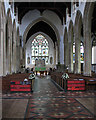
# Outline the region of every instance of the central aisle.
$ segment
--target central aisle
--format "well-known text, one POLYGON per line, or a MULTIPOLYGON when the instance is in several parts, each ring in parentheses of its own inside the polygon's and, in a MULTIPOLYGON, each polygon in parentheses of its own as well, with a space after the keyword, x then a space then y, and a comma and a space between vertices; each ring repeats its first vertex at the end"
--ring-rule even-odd
POLYGON ((42 93, 46 92, 44 93, 49 92, 57 92, 58 90, 54 84, 52 82, 50 76, 45 77, 47 76, 42 77, 44 76, 38 77, 36 76, 34 84, 34 92, 40 92, 40 93, 44 92, 42 93))
POLYGON ((43 119, 41 118, 46 119, 46 118, 49 119, 54 119, 59 118, 63 119, 68 118, 92 118, 94 117, 92 113, 87 109, 79 102, 73 97, 71 97, 63 96, 66 94, 63 92, 58 91, 58 90, 51 80, 50 76, 46 76, 48 77, 36 77, 34 85, 34 91, 32 95, 33 96, 30 96, 27 107, 25 115, 25 118, 33 119, 37 118, 38 119, 43 119))

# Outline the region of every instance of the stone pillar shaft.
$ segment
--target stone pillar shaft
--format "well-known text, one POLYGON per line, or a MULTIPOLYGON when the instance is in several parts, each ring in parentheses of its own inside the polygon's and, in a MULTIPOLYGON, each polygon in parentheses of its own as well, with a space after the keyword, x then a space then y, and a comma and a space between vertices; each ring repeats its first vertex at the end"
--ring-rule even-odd
POLYGON ((13 69, 16 74, 16 41, 14 39, 13 48, 13 67, 14 65, 13 69))
POLYGON ((3 76, 3 29, 0 29, 0 76, 3 76))
POLYGON ((71 41, 69 44, 69 68, 68 66, 69 70, 68 68, 69 73, 73 73, 73 43, 71 41))
POLYGON ((82 73, 86 76, 91 76, 91 60, 92 54, 91 56, 92 52, 91 41, 91 32, 87 31, 86 31, 84 35, 84 73, 82 73))
POLYGON ((54 66, 56 66, 56 45, 54 48, 54 66))
POLYGON ((68 59, 69 55, 68 46, 68 40, 69 39, 65 38, 64 43, 64 63, 67 67, 68 65, 68 59))
POLYGON ((81 42, 80 37, 77 33, 77 35, 75 35, 75 74, 80 74, 81 73, 81 69, 80 56, 81 56, 80 53, 80 44, 81 42))
POLYGON ((4 67, 3 65, 4 70, 4 74, 2 75, 6 75, 6 22, 4 17, 4 30, 3 39, 4 37, 3 42, 3 48, 4 46, 3 51, 4 57, 3 55, 4 59, 3 58, 4 67))

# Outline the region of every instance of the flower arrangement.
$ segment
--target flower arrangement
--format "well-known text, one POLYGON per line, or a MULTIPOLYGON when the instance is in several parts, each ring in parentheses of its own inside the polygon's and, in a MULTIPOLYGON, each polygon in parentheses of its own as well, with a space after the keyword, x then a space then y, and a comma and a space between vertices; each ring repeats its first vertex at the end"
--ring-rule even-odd
POLYGON ((33 73, 29 75, 29 79, 35 79, 35 75, 33 73))
POLYGON ((64 80, 69 78, 69 75, 66 73, 65 72, 62 76, 62 77, 64 80))

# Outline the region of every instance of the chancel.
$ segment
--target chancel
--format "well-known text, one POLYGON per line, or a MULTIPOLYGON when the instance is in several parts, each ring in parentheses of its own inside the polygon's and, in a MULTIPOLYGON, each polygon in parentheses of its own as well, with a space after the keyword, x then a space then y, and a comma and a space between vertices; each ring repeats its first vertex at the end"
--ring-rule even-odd
POLYGON ((16 0, 2 0, 2 3, 0 0, 0 86, 0 100, 2 111, 0 115, 1 119, 31 119, 64 119, 72 120, 70 119, 79 120, 79 119, 86 120, 96 120, 96 103, 95 105, 96 97, 96 1, 86 1, 79 0, 65 1, 50 0, 49 2, 45 0, 40 1, 38 0, 34 1, 28 0, 29 1, 24 0, 20 1, 16 0))

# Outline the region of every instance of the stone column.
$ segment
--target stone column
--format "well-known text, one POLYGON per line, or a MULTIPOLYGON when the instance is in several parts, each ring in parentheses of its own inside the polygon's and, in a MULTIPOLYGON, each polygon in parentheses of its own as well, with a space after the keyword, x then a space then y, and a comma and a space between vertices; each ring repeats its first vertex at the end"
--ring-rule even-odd
POLYGON ((67 67, 68 65, 68 59, 69 55, 68 46, 68 40, 67 36, 65 36, 64 43, 64 63, 67 67))
POLYGON ((18 57, 18 71, 20 68, 20 46, 18 46, 17 50, 18 48, 18 52, 17 55, 18 57))
POLYGON ((3 64, 4 72, 3 76, 4 75, 6 75, 6 21, 5 16, 3 20, 4 23, 3 28, 4 28, 3 41, 3 52, 4 56, 2 57, 4 57, 3 62, 4 66, 3 64))
POLYGON ((3 76, 3 30, 0 24, 0 76, 3 76))
POLYGON ((57 45, 58 51, 58 62, 60 62, 60 42, 58 46, 57 45))
POLYGON ((71 41, 69 44, 69 64, 68 71, 69 73, 73 73, 73 43, 71 41))
POLYGON ((80 53, 80 44, 81 42, 80 37, 78 33, 76 34, 75 32, 74 36, 75 42, 75 72, 74 70, 75 74, 80 74, 81 73, 81 69, 80 56, 81 56, 80 53))
POLYGON ((56 64, 58 64, 58 47, 56 43, 56 64))
POLYGON ((8 35, 8 42, 9 40, 8 47, 8 56, 7 57, 8 61, 7 65, 8 63, 8 74, 12 73, 11 72, 11 39, 8 35))
POLYGON ((7 59, 6 63, 7 69, 7 73, 10 74, 12 69, 11 67, 12 61, 12 37, 11 30, 11 26, 9 26, 9 23, 6 29, 7 29, 7 38, 6 39, 7 43, 6 47, 7 45, 7 51, 6 49, 7 54, 6 59, 7 59))
POLYGON ((17 40, 16 51, 16 71, 20 71, 20 43, 19 36, 17 36, 17 40))
POLYGON ((16 32, 14 30, 14 35, 13 39, 14 37, 13 42, 13 67, 14 65, 13 69, 16 74, 16 60, 17 62, 16 57, 16 32))
MULTIPOLYGON (((11 30, 10 31, 10 74, 12 74, 12 51, 13 53, 12 48, 12 30, 11 30)), ((11 28, 11 27, 10 25, 10 30, 11 28)))
POLYGON ((69 62, 68 71, 69 73, 73 73, 73 36, 71 32, 70 32, 68 36, 68 40, 69 52, 69 62))
POLYGON ((91 32, 87 30, 84 32, 84 70, 83 74, 86 76, 91 76, 91 60, 92 54, 91 56, 92 52, 92 49, 91 44, 92 46, 91 41, 91 32))
POLYGON ((54 47, 54 66, 56 66, 56 44, 54 47))
POLYGON ((23 52, 23 64, 26 68, 26 47, 24 45, 23 52))

